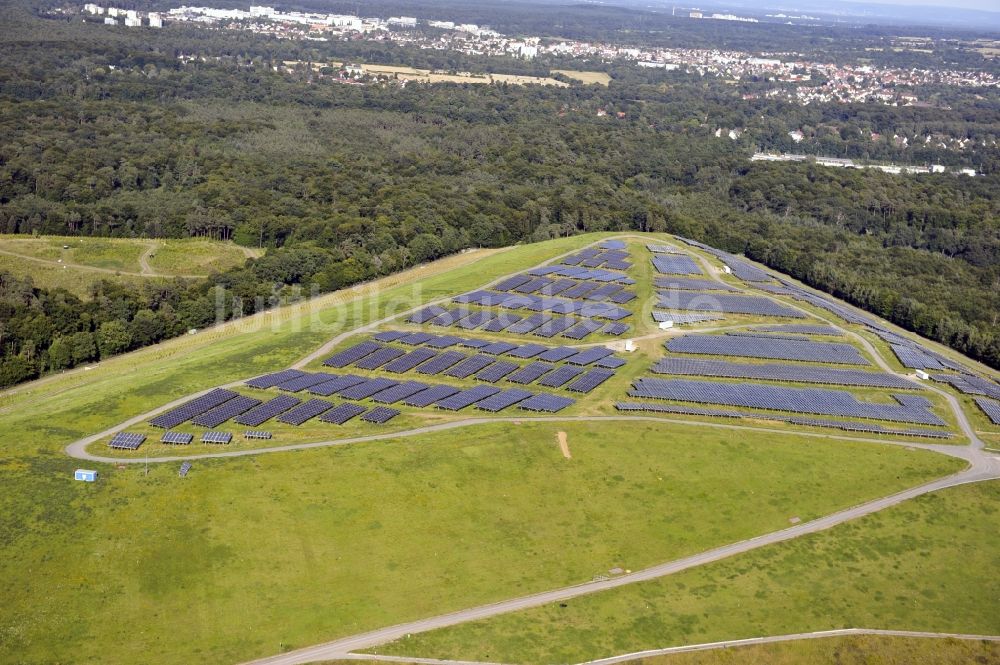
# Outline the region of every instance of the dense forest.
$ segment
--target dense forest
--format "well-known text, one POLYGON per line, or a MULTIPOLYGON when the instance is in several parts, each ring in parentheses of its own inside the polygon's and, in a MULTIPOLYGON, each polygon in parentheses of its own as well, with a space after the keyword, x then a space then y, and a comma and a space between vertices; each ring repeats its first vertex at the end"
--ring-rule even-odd
MULTIPOLYGON (((742 99, 747 88, 705 77, 613 65, 610 86, 568 86, 344 84, 303 71, 275 72, 274 62, 323 59, 361 44, 317 45, 181 27, 136 33, 38 16, 19 6, 5 5, 0 20, 17 28, 0 34, 0 232, 136 237, 209 237, 269 248, 265 257, 200 282, 176 282, 136 291, 104 283, 84 302, 65 292, 37 289, 25 276, 0 274, 0 386, 140 347, 231 316, 248 314, 313 290, 332 290, 473 246, 498 246, 598 230, 671 231, 747 255, 1000 368, 1000 151, 989 142, 1000 134, 997 90, 953 93, 947 109, 855 105, 797 106, 784 102, 742 99), (973 178, 948 174, 909 176, 747 160, 755 148, 783 149, 789 129, 809 129, 822 153, 962 165, 972 155, 984 176, 973 178), (870 133, 943 132, 978 139, 965 155, 931 146, 915 149, 871 142, 870 133), (716 137, 718 128, 743 127, 740 140, 716 137)), ((406 49, 382 46, 373 56, 405 61, 406 49)), ((509 61, 511 70, 540 67, 509 61)))

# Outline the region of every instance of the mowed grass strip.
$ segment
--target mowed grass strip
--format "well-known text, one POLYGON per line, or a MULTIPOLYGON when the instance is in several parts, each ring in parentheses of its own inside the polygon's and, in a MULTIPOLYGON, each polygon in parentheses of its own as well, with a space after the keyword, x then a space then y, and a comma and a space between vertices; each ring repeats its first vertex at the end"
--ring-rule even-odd
POLYGON ((562 422, 487 425, 423 437, 245 458, 197 462, 186 479, 177 478, 177 464, 117 468, 99 464, 103 478, 95 485, 71 481, 77 461, 50 455, 27 456, 4 463, 0 569, 5 601, 0 609, 0 661, 135 663, 235 662, 386 625, 592 579, 614 568, 636 569, 788 526, 791 516, 805 520, 957 470, 961 462, 932 453, 892 446, 804 440, 793 435, 740 433, 638 422, 630 425, 562 422), (574 457, 565 460, 556 443, 556 431, 566 431, 574 457))
MULTIPOLYGON (((378 652, 521 663, 569 663, 656 648, 762 636, 854 627, 1000 635, 1000 581, 994 573, 1000 565, 1000 481, 948 488, 826 531, 767 547, 661 579, 522 612, 421 635, 379 647, 378 652)), ((812 662, 806 656, 795 662, 812 662)))

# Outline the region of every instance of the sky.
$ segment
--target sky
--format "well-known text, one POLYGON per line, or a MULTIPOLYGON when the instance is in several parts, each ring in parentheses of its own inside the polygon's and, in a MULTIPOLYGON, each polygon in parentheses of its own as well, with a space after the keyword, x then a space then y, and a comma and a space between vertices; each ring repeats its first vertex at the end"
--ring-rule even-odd
POLYGON ((946 1, 942 0, 865 0, 870 4, 936 6, 941 7, 956 7, 996 12, 1000 12, 1000 0, 950 0, 946 1))

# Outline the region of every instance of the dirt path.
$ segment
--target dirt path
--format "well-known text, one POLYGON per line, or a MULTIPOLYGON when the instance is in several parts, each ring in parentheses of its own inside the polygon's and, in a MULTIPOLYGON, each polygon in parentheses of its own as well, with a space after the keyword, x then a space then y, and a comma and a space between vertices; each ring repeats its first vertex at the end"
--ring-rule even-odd
POLYGON ((563 457, 567 459, 571 459, 572 457, 568 444, 566 431, 559 431, 557 434, 558 441, 563 457))

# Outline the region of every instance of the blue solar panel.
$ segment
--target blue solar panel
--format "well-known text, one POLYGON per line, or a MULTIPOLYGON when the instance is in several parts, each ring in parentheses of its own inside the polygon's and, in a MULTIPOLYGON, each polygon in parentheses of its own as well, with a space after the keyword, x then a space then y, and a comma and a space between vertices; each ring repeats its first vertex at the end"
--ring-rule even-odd
POLYGON ((615 371, 607 369, 593 369, 566 386, 566 389, 575 392, 588 393, 615 375, 615 371))
POLYGON ((630 328, 629 324, 615 323, 608 323, 602 330, 603 333, 608 335, 619 336, 627 332, 630 328))
POLYGON ((436 402, 435 406, 442 409, 451 410, 460 410, 501 391, 493 386, 486 386, 480 385, 468 390, 465 390, 440 400, 436 402))
POLYGON ((189 420, 194 417, 238 396, 235 392, 217 388, 178 407, 150 420, 151 425, 165 429, 169 429, 189 420))
POLYGON ((306 374, 307 373, 296 369, 288 369, 282 371, 257 377, 246 382, 247 386, 252 388, 265 389, 272 387, 306 374))
POLYGON ((323 364, 330 367, 339 368, 345 367, 384 347, 376 342, 369 341, 365 341, 336 354, 327 359, 323 364))
POLYGON ((412 346, 416 346, 425 344, 438 338, 436 335, 424 332, 412 332, 400 337, 397 341, 404 344, 412 346))
POLYGON ((373 370, 383 366, 395 359, 404 355, 405 351, 396 348, 386 347, 375 352, 355 363, 355 367, 360 369, 373 370))
POLYGON ((538 394, 519 403, 518 408, 531 411, 553 412, 557 412, 573 404, 576 401, 567 397, 545 394, 538 394))
POLYGON ((565 317, 556 317, 534 330, 532 334, 542 337, 550 338, 572 327, 576 324, 576 319, 565 317))
MULTIPOLYGON (((563 333, 564 337, 577 340, 582 339, 602 328, 606 324, 590 319, 584 319, 563 333)), ((622 325, 620 324, 608 324, 611 325, 622 325)))
POLYGON ((319 418, 319 421, 340 425, 365 412, 365 408, 358 405, 347 403, 343 403, 331 409, 322 414, 319 418))
POLYGON ((494 383, 520 368, 518 364, 506 361, 498 361, 477 373, 474 377, 478 380, 494 383))
POLYGON ((577 354, 579 350, 569 347, 555 347, 545 352, 544 352, 536 357, 537 359, 552 362, 557 362, 577 354))
POLYGON ((278 395, 278 396, 234 418, 235 423, 250 426, 256 426, 290 409, 299 404, 301 400, 295 397, 288 395, 278 395))
POLYGON ((131 450, 135 450, 139 448, 146 438, 145 434, 125 432, 120 432, 115 434, 109 442, 109 447, 114 449, 131 450))
POLYGON ((372 339, 381 342, 392 342, 397 340, 402 337, 407 335, 408 333, 404 331, 397 331, 392 330, 388 331, 384 331, 373 335, 372 339))
POLYGON ((566 359, 567 363, 574 365, 584 366, 595 362, 613 354, 612 350, 602 346, 588 348, 566 359))
POLYGON ((973 399, 979 407, 987 416, 993 424, 1000 425, 1000 402, 995 401, 984 397, 974 397, 973 399))
POLYGON ((204 443, 227 444, 231 442, 232 438, 232 434, 229 432, 213 431, 207 431, 202 434, 201 441, 204 443))
POLYGON ((375 408, 361 416, 361 420, 368 422, 379 424, 384 423, 400 414, 400 411, 392 408, 380 406, 375 408))
POLYGON ((424 323, 438 316, 446 310, 442 307, 438 306, 431 306, 420 310, 409 317, 407 321, 411 323, 424 323))
POLYGON ((482 353, 493 355, 498 355, 506 353, 516 348, 519 345, 506 342, 494 342, 482 347, 478 350, 482 353))
POLYGON ((517 371, 507 376, 506 380, 513 383, 522 384, 527 384, 533 382, 544 374, 554 369, 556 366, 550 363, 541 361, 536 361, 529 364, 517 371))
POLYGON ((354 375, 344 375, 314 386, 309 388, 310 393, 322 396, 329 396, 352 386, 365 382, 366 378, 354 375))
POLYGON ((737 313, 795 318, 806 318, 803 313, 765 297, 727 294, 708 294, 677 290, 660 292, 661 298, 659 306, 669 309, 696 310, 720 312, 737 313))
POLYGON ((445 376, 457 378, 466 378, 493 363, 497 359, 493 356, 482 354, 477 354, 466 359, 444 372, 445 376))
POLYGON ((614 369, 619 368, 625 365, 626 361, 623 359, 611 357, 606 357, 599 360, 595 363, 596 366, 609 369, 614 369))
POLYGON ((666 348, 672 352, 728 356, 741 356, 745 357, 861 365, 869 364, 851 344, 764 338, 758 338, 717 335, 701 335, 693 334, 671 339, 666 344, 666 348))
POLYGON ((656 277, 654 280, 654 286, 671 290, 713 291, 739 292, 739 288, 710 279, 669 276, 670 277, 656 277))
POLYGON ((466 355, 457 351, 446 351, 417 368, 417 373, 427 375, 436 375, 465 359, 466 355))
POLYGON ((425 343, 425 345, 431 348, 441 349, 456 345, 464 341, 463 338, 461 338, 449 335, 443 335, 425 343))
POLYGON ((228 401, 213 409, 195 417, 192 421, 195 424, 207 427, 214 427, 260 404, 260 400, 243 396, 240 396, 228 401))
POLYGON ((167 431, 161 437, 161 443, 186 445, 191 443, 193 439, 193 435, 187 433, 167 431))
POLYGON ((294 425, 300 425, 310 419, 328 410, 333 406, 331 403, 317 399, 312 399, 278 416, 278 421, 284 423, 294 425))
POLYGON ((914 389, 918 387, 904 378, 887 373, 804 365, 769 363, 760 364, 736 363, 727 361, 680 358, 664 358, 653 365, 652 372, 659 374, 696 375, 716 377, 761 379, 765 380, 847 385, 910 389, 914 389))
POLYGON ((570 366, 563 366, 548 374, 539 380, 537 384, 548 387, 560 387, 584 372, 581 368, 570 366))
POLYGON ((417 348, 410 352, 385 365, 384 370, 393 373, 403 373, 411 370, 422 363, 429 360, 437 355, 436 351, 426 348, 417 348))
POLYGON ((484 326, 483 331, 490 332, 499 332, 504 330, 516 323, 522 320, 522 316, 508 312, 501 312, 498 317, 492 320, 484 326))
POLYGON ((481 327, 496 317, 493 313, 486 311, 479 311, 472 314, 458 322, 458 327, 471 330, 481 327))
POLYGON ((393 386, 397 385, 398 382, 391 379, 383 378, 374 378, 360 384, 342 390, 337 394, 346 399, 357 400, 364 399, 393 386))
POLYGON ((335 376, 330 374, 322 373, 310 374, 306 373, 302 375, 288 380, 277 385, 278 389, 288 392, 298 392, 312 386, 320 384, 335 378, 335 376))
POLYGON ((427 384, 416 381, 407 381, 385 389, 377 393, 372 395, 371 399, 376 402, 384 404, 393 404, 428 388, 427 384))
POLYGON ((508 389, 495 394, 475 404, 475 408, 491 412, 498 412, 527 399, 533 396, 531 392, 519 389, 508 389))
POLYGON ((506 354, 510 357, 527 359, 538 355, 548 350, 548 347, 538 344, 527 344, 514 348, 506 354))
POLYGON ((525 334, 530 332, 552 318, 550 315, 538 313, 520 320, 507 328, 505 332, 520 334, 525 334))
POLYGON ((403 400, 402 403, 409 406, 418 407, 427 407, 439 400, 443 399, 460 392, 460 389, 452 386, 442 385, 437 385, 415 394, 403 400))
POLYGON ((651 261, 656 270, 660 273, 667 274, 701 274, 702 271, 697 264, 691 257, 684 255, 672 255, 659 255, 652 257, 651 261))

